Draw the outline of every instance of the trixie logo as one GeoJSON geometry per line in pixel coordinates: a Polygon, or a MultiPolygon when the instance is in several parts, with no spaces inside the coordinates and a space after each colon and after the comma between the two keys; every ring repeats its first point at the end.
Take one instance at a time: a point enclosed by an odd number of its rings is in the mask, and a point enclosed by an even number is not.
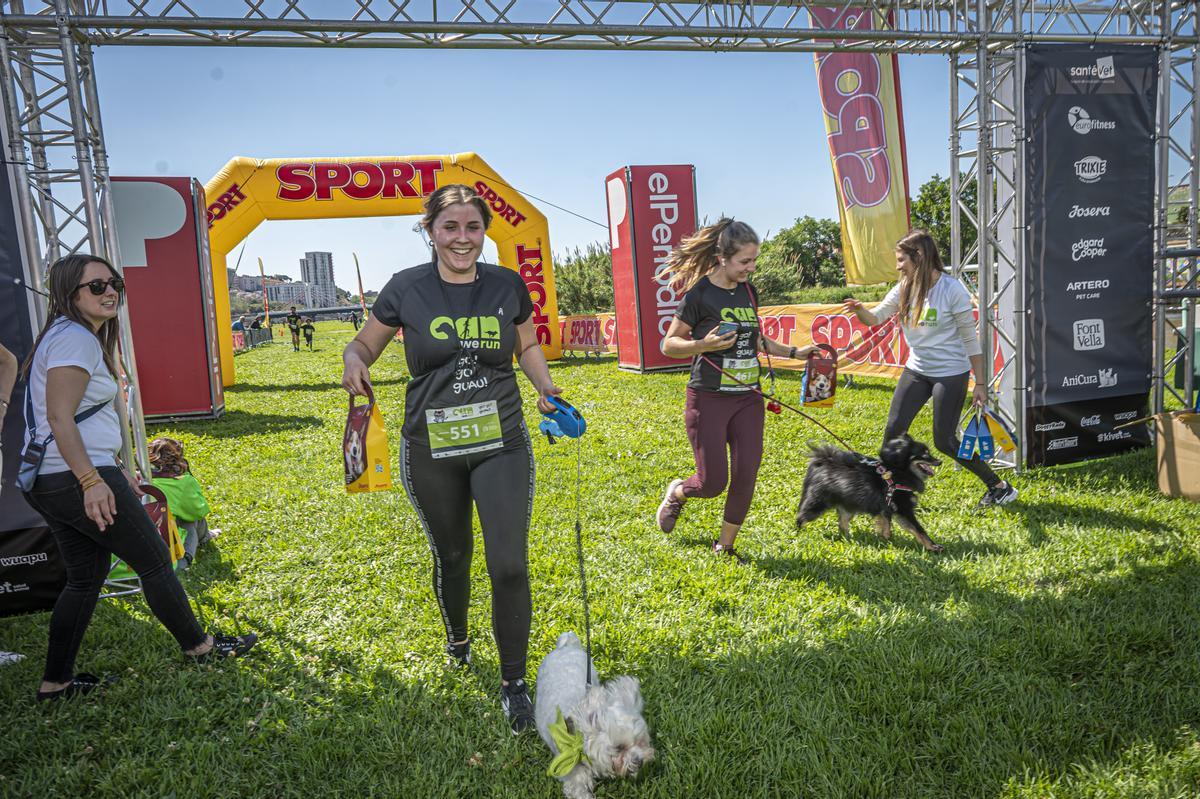
{"type": "Polygon", "coordinates": [[[1115,431],[1098,433],[1097,441],[1102,443],[1132,438],[1132,434],[1126,430],[1119,430],[1115,431]]]}
{"type": "Polygon", "coordinates": [[[280,165],[275,172],[279,183],[278,198],[289,201],[304,201],[315,198],[320,201],[332,201],[335,189],[347,197],[354,200],[413,198],[428,196],[437,188],[436,175],[442,168],[442,160],[418,160],[420,161],[291,162],[280,165]]]}
{"type": "Polygon", "coordinates": [[[1074,321],[1073,342],[1073,350],[1080,351],[1102,349],[1105,345],[1104,323],[1102,319],[1087,319],[1074,321]]]}
{"type": "Polygon", "coordinates": [[[1080,218],[1101,217],[1106,217],[1110,216],[1111,206],[1093,206],[1089,207],[1074,205],[1068,215],[1070,219],[1080,218]]]}
{"type": "Polygon", "coordinates": [[[1107,171],[1107,160],[1096,156],[1088,156],[1074,162],[1075,173],[1081,182],[1088,183],[1095,183],[1099,181],[1107,171]]]}
{"type": "Polygon", "coordinates": [[[1066,425],[1065,421],[1059,421],[1044,423],[1040,423],[1035,426],[1035,432],[1047,432],[1065,429],[1066,425]]]}
{"type": "Polygon", "coordinates": [[[1075,448],[1078,444],[1078,436],[1057,438],[1050,441],[1047,445],[1046,450],[1049,451],[1070,448],[1075,448]]]}
{"type": "MultiPolygon", "coordinates": [[[[863,52],[835,51],[818,57],[818,77],[821,101],[825,114],[833,120],[828,138],[841,195],[846,209],[856,206],[871,207],[883,203],[890,194],[891,173],[885,111],[880,95],[883,84],[880,60],[883,56],[863,52]]],[[[814,8],[809,11],[815,26],[831,30],[871,30],[874,26],[872,12],[849,14],[842,8],[814,8]]]]}
{"type": "Polygon", "coordinates": [[[552,335],[548,317],[544,311],[548,298],[543,269],[543,259],[540,247],[527,247],[518,243],[516,250],[519,274],[525,282],[534,307],[533,318],[537,340],[541,345],[549,345],[552,339],[552,335]]]}
{"type": "Polygon", "coordinates": [[[1075,262],[1092,259],[1106,255],[1107,250],[1104,245],[1105,239],[1102,237],[1097,239],[1081,239],[1072,245],[1072,260],[1075,262]]]}
{"type": "Polygon", "coordinates": [[[1093,119],[1086,110],[1080,106],[1072,106],[1068,112],[1068,121],[1072,129],[1078,134],[1085,135],[1094,130],[1114,130],[1117,122],[1093,119]]]}
{"type": "Polygon", "coordinates": [[[1098,414],[1082,418],[1080,422],[1080,427],[1092,427],[1100,424],[1100,416],[1098,414]]]}
{"type": "Polygon", "coordinates": [[[657,327],[659,336],[665,336],[681,299],[674,283],[673,276],[667,269],[667,261],[677,243],[676,228],[680,220],[680,207],[677,193],[672,192],[669,179],[663,172],[654,172],[647,178],[647,187],[650,193],[649,206],[653,221],[650,231],[653,272],[653,279],[657,287],[655,291],[655,312],[658,322],[657,327]]]}
{"type": "Polygon", "coordinates": [[[455,333],[461,345],[467,348],[500,349],[500,322],[495,316],[452,318],[448,316],[437,316],[430,324],[429,332],[434,339],[447,340],[451,331],[455,333]]]}
{"type": "Polygon", "coordinates": [[[1115,75],[1115,65],[1113,56],[1099,57],[1094,64],[1082,66],[1075,66],[1070,68],[1070,78],[1105,80],[1112,79],[1115,75]]]}
{"type": "Polygon", "coordinates": [[[518,212],[508,201],[501,197],[483,181],[477,181],[474,185],[475,190],[489,205],[499,218],[509,222],[514,228],[527,218],[518,212]]]}
{"type": "Polygon", "coordinates": [[[44,552],[40,552],[28,555],[21,555],[4,557],[0,557],[0,566],[6,567],[26,565],[35,565],[35,564],[48,561],[48,555],[44,552]]]}
{"type": "Polygon", "coordinates": [[[216,221],[221,219],[246,198],[240,189],[239,185],[235,183],[227,190],[217,197],[215,201],[206,207],[207,226],[211,228],[216,221]]]}

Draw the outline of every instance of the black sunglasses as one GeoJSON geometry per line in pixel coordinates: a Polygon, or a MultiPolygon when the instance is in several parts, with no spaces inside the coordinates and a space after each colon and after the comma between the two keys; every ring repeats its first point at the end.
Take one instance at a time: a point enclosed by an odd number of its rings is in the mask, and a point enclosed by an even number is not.
{"type": "Polygon", "coordinates": [[[94,296],[102,296],[106,291],[108,286],[111,286],[118,294],[122,293],[125,287],[125,281],[119,277],[114,277],[107,280],[96,279],[77,285],[76,290],[86,287],[94,296]]]}

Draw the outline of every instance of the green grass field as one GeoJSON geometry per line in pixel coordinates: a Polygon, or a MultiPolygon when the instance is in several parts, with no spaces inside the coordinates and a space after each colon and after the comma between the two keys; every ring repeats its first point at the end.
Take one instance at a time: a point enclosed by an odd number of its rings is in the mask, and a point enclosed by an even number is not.
{"type": "MultiPolygon", "coordinates": [[[[530,544],[534,604],[530,677],[560,631],[583,628],[572,533],[576,446],[583,445],[583,519],[596,660],[601,673],[639,676],[659,756],[636,783],[600,785],[602,797],[1194,797],[1200,793],[1200,507],[1156,493],[1152,451],[1013,477],[1023,494],[1016,504],[984,514],[973,508],[983,488],[967,473],[944,465],[923,499],[924,521],[947,552],[929,556],[902,530],[889,545],[860,517],[849,540],[839,537],[832,514],[798,534],[792,525],[807,447],[821,432],[794,414],[767,418],[765,462],[739,548],[753,560],[744,568],[714,557],[706,547],[719,525],[721,502],[691,501],[672,536],[661,535],[651,520],[666,482],[692,469],[682,423],[685,376],[625,374],[610,359],[554,363],[554,378],[588,415],[589,431],[581,442],[535,443],[539,485],[530,544]]],[[[46,614],[0,620],[0,647],[27,653],[23,663],[0,668],[0,797],[230,796],[555,797],[561,790],[544,772],[551,758],[537,736],[510,737],[496,699],[498,671],[482,557],[475,558],[472,616],[476,664],[471,674],[443,669],[442,627],[429,583],[431,555],[402,490],[349,497],[342,488],[341,439],[347,402],[340,384],[340,353],[350,325],[323,323],[312,354],[277,343],[237,357],[238,378],[222,420],[152,429],[182,439],[223,533],[181,578],[205,624],[227,631],[257,631],[264,641],[249,658],[207,666],[188,665],[140,598],[102,602],[84,642],[78,669],[122,676],[102,697],[45,708],[32,701],[45,656],[46,614]]],[[[892,389],[888,380],[858,380],[822,418],[860,449],[875,448],[892,389]]],[[[405,380],[402,350],[396,345],[372,371],[396,451],[405,380]]],[[[800,381],[787,374],[781,388],[794,401],[800,381]]],[[[928,408],[913,433],[930,440],[928,408]]],[[[537,421],[525,380],[528,422],[537,421]]]]}

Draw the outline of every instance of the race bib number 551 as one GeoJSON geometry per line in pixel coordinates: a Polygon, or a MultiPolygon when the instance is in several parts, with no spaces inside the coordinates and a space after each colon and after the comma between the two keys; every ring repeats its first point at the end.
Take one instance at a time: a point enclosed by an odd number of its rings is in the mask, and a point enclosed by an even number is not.
{"type": "Polygon", "coordinates": [[[430,449],[433,458],[452,457],[498,449],[503,446],[503,433],[496,401],[478,403],[426,411],[430,449]]]}

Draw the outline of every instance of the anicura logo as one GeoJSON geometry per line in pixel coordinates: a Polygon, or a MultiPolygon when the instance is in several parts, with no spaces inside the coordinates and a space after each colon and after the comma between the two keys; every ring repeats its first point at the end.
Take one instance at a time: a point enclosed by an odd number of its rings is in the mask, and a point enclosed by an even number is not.
{"type": "Polygon", "coordinates": [[[1093,155],[1082,158],[1074,163],[1074,170],[1079,180],[1085,183],[1095,183],[1099,181],[1107,171],[1107,160],[1093,155]]]}
{"type": "Polygon", "coordinates": [[[1047,445],[1046,450],[1048,451],[1069,448],[1075,448],[1078,444],[1078,436],[1057,438],[1050,441],[1047,445]]]}
{"type": "Polygon", "coordinates": [[[1078,106],[1072,106],[1068,112],[1068,121],[1072,129],[1078,134],[1085,135],[1094,130],[1114,130],[1117,122],[1096,119],[1092,118],[1085,108],[1078,106]]]}
{"type": "Polygon", "coordinates": [[[1099,387],[1103,388],[1107,388],[1116,386],[1118,382],[1118,377],[1112,368],[1098,370],[1099,387]]]}

